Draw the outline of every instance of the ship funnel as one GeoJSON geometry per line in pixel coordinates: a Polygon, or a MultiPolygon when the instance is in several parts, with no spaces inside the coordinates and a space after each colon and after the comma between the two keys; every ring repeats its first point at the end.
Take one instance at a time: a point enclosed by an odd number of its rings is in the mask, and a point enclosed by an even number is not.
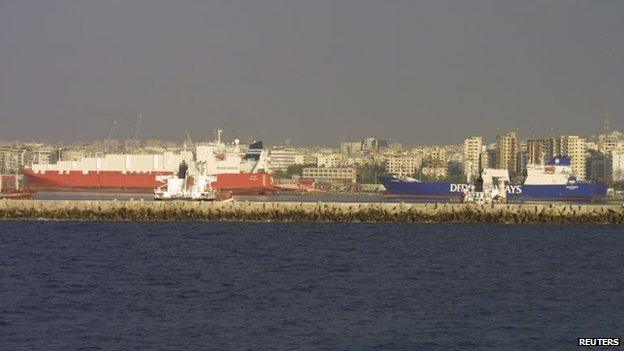
{"type": "Polygon", "coordinates": [[[262,141],[258,141],[251,144],[247,152],[243,158],[245,160],[253,160],[258,161],[263,150],[263,145],[262,141]]]}
{"type": "Polygon", "coordinates": [[[185,179],[188,170],[188,166],[184,160],[179,166],[178,173],[177,175],[179,179],[185,179]]]}

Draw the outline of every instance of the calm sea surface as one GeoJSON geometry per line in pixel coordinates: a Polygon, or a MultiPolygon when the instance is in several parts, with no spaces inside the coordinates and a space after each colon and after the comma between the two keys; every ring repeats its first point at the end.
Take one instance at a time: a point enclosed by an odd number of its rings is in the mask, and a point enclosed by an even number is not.
{"type": "Polygon", "coordinates": [[[577,337],[624,337],[624,227],[612,226],[476,225],[442,224],[188,223],[0,222],[0,350],[131,350],[152,349],[175,350],[483,350],[576,350],[577,337]]]}

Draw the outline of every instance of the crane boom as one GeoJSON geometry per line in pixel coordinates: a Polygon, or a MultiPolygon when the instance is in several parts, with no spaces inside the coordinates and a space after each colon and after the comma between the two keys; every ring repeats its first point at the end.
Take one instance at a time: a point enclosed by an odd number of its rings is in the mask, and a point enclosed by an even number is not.
{"type": "Polygon", "coordinates": [[[117,124],[117,120],[114,120],[110,130],[107,136],[106,141],[110,141],[112,138],[116,128],[117,124]]]}

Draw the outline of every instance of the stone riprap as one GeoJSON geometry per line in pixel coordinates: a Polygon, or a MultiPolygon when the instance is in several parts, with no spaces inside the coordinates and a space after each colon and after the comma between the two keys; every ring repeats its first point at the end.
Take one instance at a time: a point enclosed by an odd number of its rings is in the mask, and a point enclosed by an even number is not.
{"type": "Polygon", "coordinates": [[[92,220],[125,221],[175,221],[179,220],[232,221],[282,221],[287,222],[300,221],[337,222],[454,222],[467,223],[476,222],[521,223],[604,223],[619,224],[624,223],[624,205],[582,204],[519,204],[485,205],[437,203],[421,204],[391,203],[315,203],[271,202],[233,202],[221,203],[176,201],[166,202],[140,201],[56,201],[34,200],[0,200],[0,220],[92,220]]]}

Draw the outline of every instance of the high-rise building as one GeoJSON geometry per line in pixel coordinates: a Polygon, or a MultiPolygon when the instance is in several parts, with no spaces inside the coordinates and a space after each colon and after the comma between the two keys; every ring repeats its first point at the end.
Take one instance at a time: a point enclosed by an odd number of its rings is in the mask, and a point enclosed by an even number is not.
{"type": "Polygon", "coordinates": [[[354,154],[360,152],[362,149],[362,142],[360,141],[356,142],[344,141],[345,142],[341,142],[341,152],[347,154],[354,154]]]}
{"type": "Polygon", "coordinates": [[[597,182],[610,183],[612,182],[612,158],[611,154],[606,155],[596,150],[587,150],[586,167],[586,179],[597,182]]]}
{"type": "Polygon", "coordinates": [[[545,139],[532,139],[526,140],[526,146],[527,164],[539,164],[547,162],[551,158],[553,157],[554,147],[554,139],[550,138],[545,139]]]}
{"type": "Polygon", "coordinates": [[[482,137],[478,137],[474,136],[464,140],[463,155],[463,164],[464,174],[469,174],[473,177],[478,177],[480,173],[482,147],[483,145],[483,141],[482,137]]]}
{"type": "Polygon", "coordinates": [[[516,132],[509,132],[502,135],[497,135],[497,147],[496,152],[497,168],[502,169],[507,169],[511,175],[516,174],[518,171],[517,157],[518,149],[518,137],[516,132]]]}
{"type": "Polygon", "coordinates": [[[373,137],[369,137],[369,138],[364,139],[361,144],[361,149],[364,151],[375,151],[378,149],[377,144],[377,139],[373,137]]]}
{"type": "Polygon", "coordinates": [[[482,147],[481,158],[481,163],[480,167],[482,170],[486,168],[496,168],[498,163],[496,158],[498,145],[497,143],[490,143],[482,147]]]}
{"type": "Polygon", "coordinates": [[[271,170],[278,171],[286,171],[289,166],[297,164],[303,164],[303,155],[293,148],[287,147],[275,147],[270,150],[270,160],[269,165],[271,170]]]}
{"type": "Polygon", "coordinates": [[[616,130],[612,132],[606,133],[598,135],[597,139],[597,143],[598,149],[603,155],[609,155],[614,148],[615,148],[618,143],[624,141],[624,135],[616,130]]]}
{"type": "Polygon", "coordinates": [[[317,167],[323,167],[334,168],[338,167],[343,164],[345,160],[345,155],[338,153],[317,153],[316,156],[316,161],[317,167]]]}
{"type": "Polygon", "coordinates": [[[32,159],[29,155],[30,147],[23,145],[2,145],[0,148],[0,173],[14,173],[19,171],[23,166],[32,164],[31,161],[32,159]]]}
{"type": "Polygon", "coordinates": [[[384,149],[388,148],[390,144],[388,140],[382,139],[378,139],[377,141],[377,145],[376,145],[378,149],[384,149]]]}
{"type": "Polygon", "coordinates": [[[620,182],[624,181],[624,142],[620,142],[615,146],[611,152],[611,164],[610,168],[611,172],[611,182],[620,182]]]}
{"type": "Polygon", "coordinates": [[[87,157],[87,155],[86,150],[79,148],[62,148],[57,151],[58,157],[57,155],[58,160],[63,161],[75,161],[80,160],[83,158],[87,157]]]}
{"type": "Polygon", "coordinates": [[[585,180],[587,173],[586,171],[587,167],[586,163],[587,159],[586,150],[586,140],[580,136],[570,135],[559,136],[556,142],[555,149],[555,153],[558,155],[567,156],[571,158],[571,166],[573,174],[580,180],[585,180]]]}
{"type": "Polygon", "coordinates": [[[49,164],[54,163],[58,160],[57,157],[57,149],[49,146],[39,145],[34,145],[27,151],[27,164],[31,165],[38,164],[49,164]]]}
{"type": "Polygon", "coordinates": [[[391,174],[403,175],[410,176],[414,175],[420,168],[422,164],[422,155],[418,154],[412,154],[405,153],[401,154],[397,154],[388,156],[386,164],[386,171],[391,174]]]}

